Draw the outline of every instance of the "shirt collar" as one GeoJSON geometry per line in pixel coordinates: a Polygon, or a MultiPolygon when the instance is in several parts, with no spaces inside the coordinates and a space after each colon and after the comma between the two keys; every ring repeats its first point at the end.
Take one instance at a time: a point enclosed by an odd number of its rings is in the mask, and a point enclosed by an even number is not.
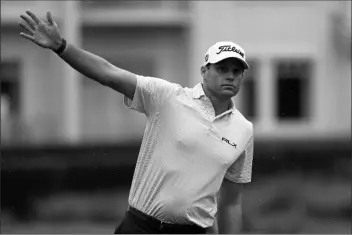
{"type": "MultiPolygon", "coordinates": [[[[193,98],[196,99],[200,99],[204,97],[206,97],[206,96],[203,89],[202,83],[199,83],[195,85],[193,89],[193,98]]],[[[231,106],[230,110],[233,111],[235,108],[235,104],[233,100],[231,98],[231,106]]]]}
{"type": "Polygon", "coordinates": [[[199,99],[204,96],[205,96],[205,94],[201,83],[198,83],[193,89],[193,98],[195,99],[199,99]]]}

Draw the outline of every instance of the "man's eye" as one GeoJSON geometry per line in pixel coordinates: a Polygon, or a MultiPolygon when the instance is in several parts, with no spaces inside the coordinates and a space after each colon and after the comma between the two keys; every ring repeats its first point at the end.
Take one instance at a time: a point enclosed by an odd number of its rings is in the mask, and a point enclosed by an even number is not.
{"type": "Polygon", "coordinates": [[[237,76],[241,75],[242,72],[239,70],[234,70],[233,72],[235,76],[237,76]]]}
{"type": "Polygon", "coordinates": [[[221,72],[226,72],[227,70],[227,68],[223,66],[220,66],[219,69],[221,72]]]}

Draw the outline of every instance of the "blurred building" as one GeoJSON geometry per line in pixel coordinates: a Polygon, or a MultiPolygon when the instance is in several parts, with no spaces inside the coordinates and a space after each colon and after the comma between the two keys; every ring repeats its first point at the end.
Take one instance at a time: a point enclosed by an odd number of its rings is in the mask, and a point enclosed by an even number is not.
{"type": "Polygon", "coordinates": [[[230,40],[236,42],[246,50],[251,69],[246,72],[241,91],[235,99],[237,108],[255,124],[255,155],[253,167],[253,184],[244,198],[244,210],[249,211],[248,231],[263,233],[319,233],[333,230],[331,224],[342,233],[350,228],[350,195],[351,121],[351,1],[146,1],[116,0],[64,1],[9,1],[1,1],[1,60],[0,64],[1,92],[1,206],[3,213],[3,232],[8,233],[83,233],[110,233],[125,211],[128,192],[145,124],[145,116],[123,107],[122,95],[82,76],[67,65],[52,52],[42,49],[18,35],[22,30],[18,25],[21,16],[28,8],[44,19],[49,9],[67,41],[105,58],[117,66],[142,75],[155,76],[190,87],[201,81],[200,68],[207,48],[219,40],[230,40]],[[40,220],[44,223],[31,227],[30,223],[18,224],[12,222],[12,215],[21,220],[40,220]],[[316,171],[322,172],[320,180],[313,184],[316,171]],[[111,225],[97,226],[97,222],[110,221],[111,225]],[[272,174],[276,176],[267,181],[264,176],[272,174]],[[332,175],[339,175],[343,180],[336,181],[332,175]],[[299,172],[288,177],[284,173],[299,172]],[[315,231],[305,228],[318,227],[315,231]]]}
{"type": "Polygon", "coordinates": [[[204,54],[209,46],[220,40],[231,40],[241,45],[246,51],[251,68],[246,74],[242,90],[236,99],[236,104],[240,111],[254,123],[256,140],[299,139],[350,139],[351,132],[351,1],[242,1],[120,1],[97,0],[93,1],[1,1],[1,97],[2,137],[3,144],[34,144],[61,143],[65,144],[98,143],[124,143],[128,141],[140,141],[144,130],[145,118],[141,115],[124,108],[121,94],[83,77],[60,60],[54,53],[40,48],[18,36],[21,30],[18,26],[19,16],[29,9],[44,18],[47,10],[51,10],[64,36],[68,41],[103,57],[118,66],[139,74],[158,77],[190,87],[201,81],[200,70],[204,54]]]}

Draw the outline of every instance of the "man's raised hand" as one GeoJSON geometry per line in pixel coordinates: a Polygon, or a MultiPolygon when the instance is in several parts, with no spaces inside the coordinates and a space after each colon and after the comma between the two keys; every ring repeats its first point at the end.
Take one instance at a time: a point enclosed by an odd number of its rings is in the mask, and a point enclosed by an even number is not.
{"type": "Polygon", "coordinates": [[[52,50],[56,50],[60,47],[62,40],[59,29],[57,25],[53,20],[50,12],[47,12],[47,21],[44,21],[38,18],[36,15],[29,11],[25,11],[28,15],[23,15],[19,16],[24,20],[19,22],[19,25],[27,32],[21,32],[20,35],[25,38],[44,48],[48,48],[52,50]]]}

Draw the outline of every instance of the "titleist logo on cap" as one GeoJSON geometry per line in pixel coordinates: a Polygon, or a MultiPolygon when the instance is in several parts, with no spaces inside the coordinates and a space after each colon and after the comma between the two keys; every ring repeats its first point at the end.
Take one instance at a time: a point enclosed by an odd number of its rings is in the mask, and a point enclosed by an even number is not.
{"type": "Polygon", "coordinates": [[[218,49],[220,50],[215,54],[219,54],[223,52],[232,52],[230,51],[238,53],[243,59],[244,57],[244,53],[240,50],[233,46],[232,48],[230,45],[222,45],[224,46],[220,46],[218,49]]]}

